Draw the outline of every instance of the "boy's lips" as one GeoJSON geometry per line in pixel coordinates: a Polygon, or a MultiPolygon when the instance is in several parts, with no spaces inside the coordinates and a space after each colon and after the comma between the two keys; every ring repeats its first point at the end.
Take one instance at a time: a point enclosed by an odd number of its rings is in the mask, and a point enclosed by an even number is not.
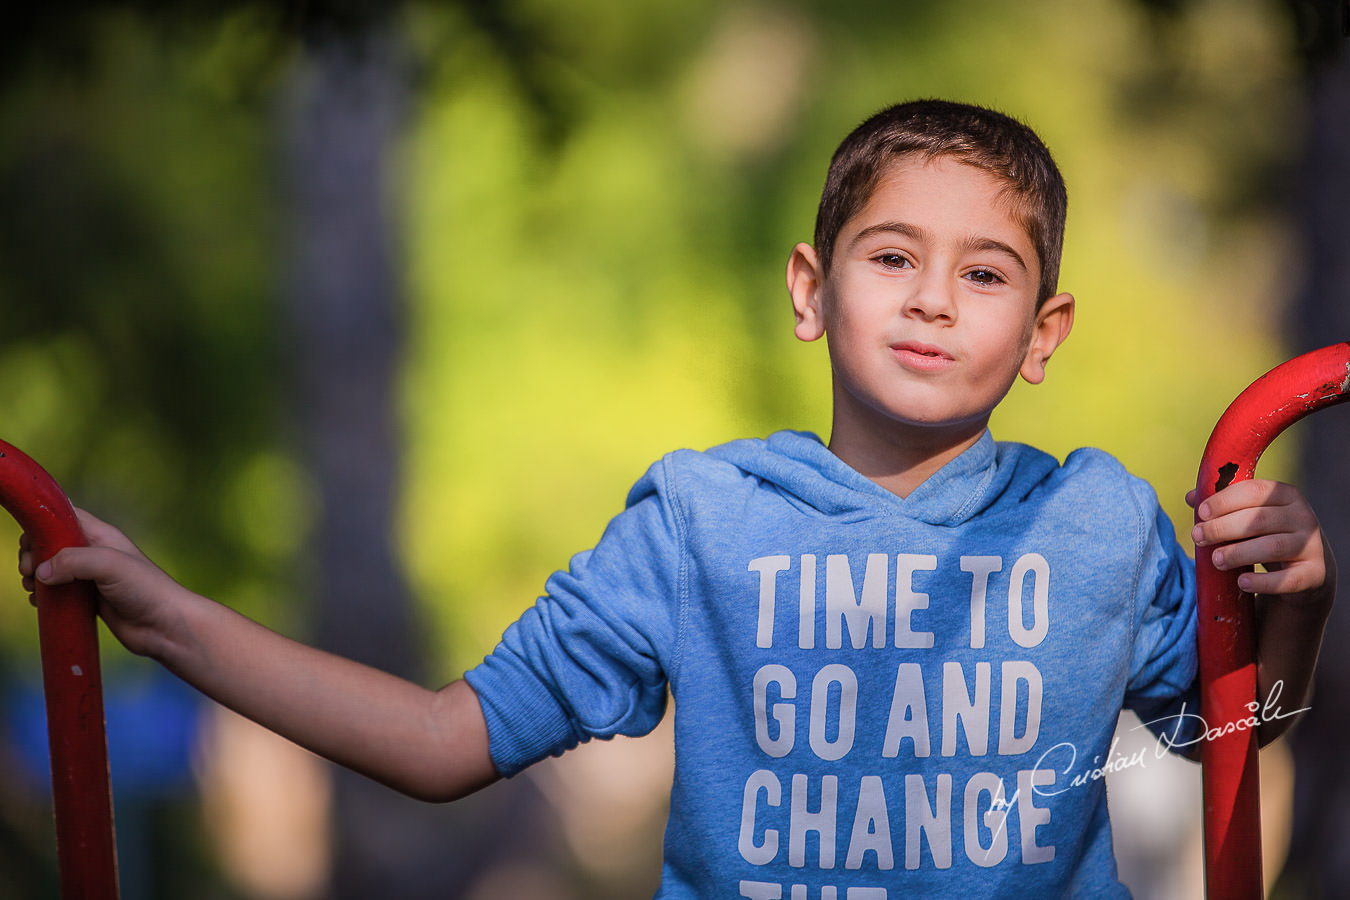
{"type": "Polygon", "coordinates": [[[955,357],[940,347],[914,341],[906,341],[890,345],[891,349],[899,361],[907,367],[923,371],[934,371],[943,369],[955,362],[955,357]]]}

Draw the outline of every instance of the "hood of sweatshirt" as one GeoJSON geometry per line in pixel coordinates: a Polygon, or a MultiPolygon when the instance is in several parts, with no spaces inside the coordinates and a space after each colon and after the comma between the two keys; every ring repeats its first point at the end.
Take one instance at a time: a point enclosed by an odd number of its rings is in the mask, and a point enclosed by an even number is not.
{"type": "Polygon", "coordinates": [[[976,443],[932,475],[903,499],[854,470],[831,452],[816,434],[797,431],[780,431],[764,439],[739,440],[710,449],[707,453],[766,483],[804,511],[851,522],[883,515],[896,515],[934,525],[958,525],[981,512],[1012,490],[1024,495],[1058,466],[1054,458],[1024,445],[996,442],[987,429],[976,443]]]}

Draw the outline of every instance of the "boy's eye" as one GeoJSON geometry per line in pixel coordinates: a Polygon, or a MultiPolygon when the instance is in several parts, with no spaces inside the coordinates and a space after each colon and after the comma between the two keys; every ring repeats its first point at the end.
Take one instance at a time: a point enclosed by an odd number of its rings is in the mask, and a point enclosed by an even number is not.
{"type": "Polygon", "coordinates": [[[905,256],[895,253],[882,253],[872,258],[885,267],[899,269],[913,266],[905,256]]]}
{"type": "Polygon", "coordinates": [[[988,269],[977,269],[967,273],[967,277],[978,284],[986,286],[991,286],[1002,282],[1003,278],[995,271],[988,269]]]}

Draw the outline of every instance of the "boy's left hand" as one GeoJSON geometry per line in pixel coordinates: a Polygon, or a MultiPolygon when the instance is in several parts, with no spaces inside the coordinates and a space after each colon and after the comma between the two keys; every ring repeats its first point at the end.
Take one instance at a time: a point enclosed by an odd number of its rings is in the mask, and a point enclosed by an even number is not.
{"type": "MultiPolygon", "coordinates": [[[[1260,564],[1266,571],[1243,572],[1237,579],[1240,590],[1261,595],[1278,594],[1296,602],[1329,603],[1334,589],[1334,562],[1315,513],[1298,489],[1285,483],[1266,480],[1242,480],[1210,496],[1198,507],[1198,521],[1191,534],[1197,547],[1214,546],[1212,560],[1221,572],[1260,564]]],[[[1195,505],[1196,491],[1187,494],[1189,505],[1195,505]]]]}

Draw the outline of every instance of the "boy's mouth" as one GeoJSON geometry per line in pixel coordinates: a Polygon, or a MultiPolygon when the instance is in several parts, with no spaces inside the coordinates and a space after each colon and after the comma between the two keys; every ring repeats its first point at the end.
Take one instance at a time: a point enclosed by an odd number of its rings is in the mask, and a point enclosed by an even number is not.
{"type": "Polygon", "coordinates": [[[933,371],[944,368],[954,362],[954,356],[937,346],[914,341],[905,341],[891,345],[891,349],[901,364],[909,368],[924,371],[933,371]]]}

